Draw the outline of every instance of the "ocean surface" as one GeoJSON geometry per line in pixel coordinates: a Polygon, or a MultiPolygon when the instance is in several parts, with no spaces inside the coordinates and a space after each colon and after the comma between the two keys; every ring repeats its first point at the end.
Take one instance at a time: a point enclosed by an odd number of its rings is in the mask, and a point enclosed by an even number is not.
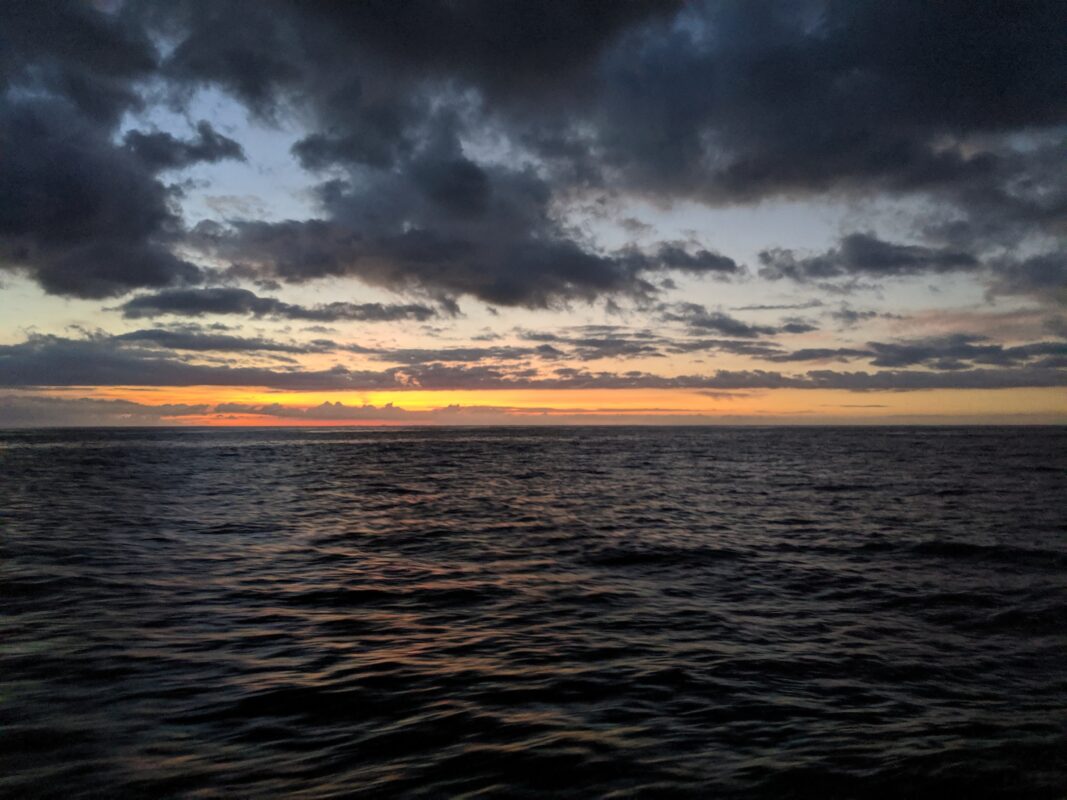
{"type": "Polygon", "coordinates": [[[0,797],[276,797],[1048,797],[1067,797],[1067,428],[564,428],[560,429],[102,430],[0,432],[0,797]]]}

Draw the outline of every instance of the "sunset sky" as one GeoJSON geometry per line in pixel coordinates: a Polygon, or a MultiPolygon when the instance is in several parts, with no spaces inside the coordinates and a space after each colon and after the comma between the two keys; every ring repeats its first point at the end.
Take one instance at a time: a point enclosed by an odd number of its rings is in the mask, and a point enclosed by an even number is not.
{"type": "Polygon", "coordinates": [[[518,2],[36,2],[13,0],[0,7],[0,426],[616,423],[1066,422],[1067,418],[1067,32],[1062,2],[518,2]]]}

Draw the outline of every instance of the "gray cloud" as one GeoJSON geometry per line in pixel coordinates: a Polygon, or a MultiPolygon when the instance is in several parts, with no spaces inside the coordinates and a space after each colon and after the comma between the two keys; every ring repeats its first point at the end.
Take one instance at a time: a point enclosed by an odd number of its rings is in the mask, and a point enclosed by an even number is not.
{"type": "Polygon", "coordinates": [[[129,343],[138,345],[155,346],[167,349],[200,352],[212,351],[237,352],[273,352],[299,354],[330,351],[337,349],[337,344],[327,340],[320,340],[307,344],[285,343],[259,337],[243,337],[221,333],[163,329],[158,328],[138,330],[113,336],[110,340],[120,344],[129,343]]]}
{"type": "Polygon", "coordinates": [[[1067,359],[1067,342],[1046,341],[1014,346],[1006,346],[988,341],[985,337],[965,334],[954,334],[946,336],[888,342],[868,342],[865,348],[809,348],[768,354],[766,360],[779,363],[813,361],[867,359],[873,366],[891,368],[921,366],[936,370],[967,370],[980,365],[1001,366],[1005,367],[1037,362],[1040,368],[1061,368],[1067,359]]]}
{"type": "Polygon", "coordinates": [[[693,303],[683,302],[660,306],[660,316],[665,321],[683,323],[695,331],[713,331],[729,337],[751,338],[782,333],[802,333],[815,330],[814,326],[801,321],[789,321],[779,326],[756,325],[744,322],[721,312],[707,310],[704,306],[693,303]]]}
{"type": "MultiPolygon", "coordinates": [[[[1067,386],[1067,371],[1058,363],[994,369],[887,370],[870,373],[821,370],[794,375],[762,370],[716,371],[707,375],[664,376],[640,371],[621,372],[593,371],[572,367],[557,367],[546,375],[530,367],[477,364],[416,363],[382,370],[354,370],[338,365],[326,370],[276,369],[216,363],[197,363],[163,355],[158,350],[127,347],[108,338],[68,339],[52,336],[34,336],[22,343],[0,346],[0,387],[88,386],[249,386],[308,391],[398,389],[539,389],[617,388],[710,389],[837,388],[855,391],[948,388],[993,388],[1067,386]]],[[[1017,359],[1062,353],[1062,342],[1057,350],[1040,343],[1014,355],[1017,359]]]]}
{"type": "Polygon", "coordinates": [[[167,132],[157,131],[149,133],[130,131],[124,137],[125,145],[137,158],[154,171],[184,168],[199,162],[214,163],[224,159],[245,160],[245,154],[240,144],[220,134],[206,121],[201,121],[197,126],[197,139],[182,140],[167,132]]]}
{"type": "Polygon", "coordinates": [[[735,307],[733,311],[756,311],[779,310],[805,310],[820,307],[824,305],[823,301],[816,299],[798,303],[786,304],[759,304],[735,307]]]}
{"type": "Polygon", "coordinates": [[[760,276],[772,280],[787,278],[800,282],[833,279],[843,277],[885,278],[929,272],[934,273],[976,270],[981,264],[972,254],[950,249],[898,244],[884,241],[870,234],[855,233],[843,237],[838,247],[822,254],[808,257],[798,257],[792,250],[782,249],[764,250],[759,255],[761,265],[760,276]]]}
{"type": "Polygon", "coordinates": [[[374,360],[410,365],[440,362],[451,363],[474,363],[486,361],[518,361],[534,358],[554,360],[562,357],[564,353],[551,345],[544,344],[534,347],[497,346],[493,347],[462,347],[381,349],[374,352],[374,360]]]}
{"type": "Polygon", "coordinates": [[[853,359],[870,357],[872,353],[868,350],[852,348],[804,348],[794,351],[768,354],[765,358],[769,361],[782,363],[795,362],[824,361],[834,360],[839,361],[848,361],[853,359]]]}
{"type": "Polygon", "coordinates": [[[254,415],[293,420],[314,421],[396,421],[412,423],[432,422],[438,414],[426,411],[411,411],[389,404],[377,407],[372,405],[354,406],[346,405],[338,401],[326,401],[318,405],[307,408],[287,406],[277,403],[267,404],[219,403],[213,410],[216,415],[254,415]]]}
{"type": "Polygon", "coordinates": [[[995,264],[993,281],[990,286],[990,294],[995,295],[1018,295],[1027,296],[1048,303],[1067,306],[1067,252],[1053,252],[1035,256],[1019,261],[1001,259],[995,264]]]}
{"type": "Polygon", "coordinates": [[[339,366],[324,370],[277,369],[213,363],[196,363],[176,358],[158,351],[124,347],[106,338],[73,339],[51,336],[35,336],[20,344],[0,346],[0,386],[19,387],[48,386],[258,386],[279,389],[310,391],[324,391],[358,388],[397,388],[398,382],[390,372],[352,371],[339,366]]]}
{"type": "Polygon", "coordinates": [[[435,308],[420,304],[396,304],[335,302],[309,307],[288,303],[274,298],[260,296],[249,290],[233,287],[211,287],[207,288],[172,289],[134,297],[120,307],[124,316],[131,319],[169,315],[189,317],[199,317],[205,315],[236,315],[322,322],[335,322],[344,320],[373,322],[404,320],[423,321],[439,315],[435,308]]]}
{"type": "Polygon", "coordinates": [[[1010,347],[988,342],[984,337],[957,334],[943,337],[890,343],[871,342],[867,344],[873,356],[871,365],[883,367],[897,367],[921,364],[937,369],[965,369],[974,364],[1006,366],[1035,359],[1041,357],[1054,358],[1067,356],[1067,342],[1039,342],[1010,347]]]}
{"type": "Polygon", "coordinates": [[[783,352],[781,346],[773,342],[764,341],[697,338],[675,340],[665,347],[671,353],[690,353],[704,351],[722,352],[759,358],[766,358],[783,352]]]}
{"type": "Polygon", "coordinates": [[[663,243],[657,248],[655,257],[663,268],[696,274],[718,274],[724,276],[735,275],[742,271],[740,266],[733,259],[703,248],[691,249],[680,243],[663,243]]]}
{"type": "Polygon", "coordinates": [[[113,400],[89,398],[60,398],[30,395],[0,395],[0,427],[92,426],[173,424],[174,418],[205,413],[212,407],[205,404],[171,404],[149,405],[123,400],[113,400]]]}
{"type": "Polygon", "coordinates": [[[861,310],[851,308],[845,304],[838,309],[828,312],[827,316],[839,323],[842,329],[852,328],[865,322],[879,318],[890,319],[902,319],[901,315],[877,311],[869,309],[861,310]]]}

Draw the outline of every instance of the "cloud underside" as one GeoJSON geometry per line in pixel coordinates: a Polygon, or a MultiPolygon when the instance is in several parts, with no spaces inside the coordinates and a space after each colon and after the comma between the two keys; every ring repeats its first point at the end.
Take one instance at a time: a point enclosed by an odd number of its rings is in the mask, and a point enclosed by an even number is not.
{"type": "Polygon", "coordinates": [[[438,315],[439,311],[432,306],[418,303],[398,304],[335,302],[309,307],[282,301],[276,298],[260,296],[249,290],[235,287],[214,287],[208,288],[167,289],[156,293],[138,295],[122,304],[120,309],[125,317],[132,319],[169,316],[196,317],[207,315],[233,315],[260,318],[320,322],[355,321],[372,322],[408,320],[424,321],[438,315]]]}
{"type": "MultiPolygon", "coordinates": [[[[17,345],[0,346],[0,387],[123,386],[249,386],[302,391],[360,391],[536,389],[842,389],[852,391],[1044,387],[1067,386],[1067,370],[1062,369],[1066,346],[1055,341],[1008,349],[996,345],[987,349],[966,339],[915,343],[906,347],[873,343],[864,354],[876,363],[895,366],[932,363],[933,369],[830,370],[824,368],[789,374],[774,370],[717,370],[708,374],[663,375],[641,371],[604,371],[571,366],[552,366],[553,355],[537,348],[518,353],[489,349],[480,353],[460,353],[448,362],[432,359],[449,358],[447,351],[429,354],[346,346],[325,340],[304,347],[313,352],[350,350],[381,360],[408,363],[382,369],[354,369],[339,364],[321,370],[236,363],[225,354],[257,351],[282,360],[297,346],[221,334],[200,334],[164,329],[147,329],[111,337],[100,335],[82,340],[40,335],[17,345]],[[175,350],[219,352],[211,361],[195,361],[174,356],[175,350]],[[511,364],[498,362],[508,357],[520,359],[511,364]],[[994,367],[974,367],[975,363],[1001,365],[994,367]],[[527,359],[534,356],[541,360],[536,365],[527,359]],[[498,363],[477,363],[492,358],[498,363]]],[[[797,352],[793,361],[824,359],[827,354],[797,352]]]]}
{"type": "Polygon", "coordinates": [[[498,306],[546,307],[613,296],[649,301],[673,272],[735,280],[745,267],[709,242],[667,240],[613,248],[601,247],[572,222],[575,210],[619,198],[724,206],[783,197],[908,197],[939,209],[912,220],[913,242],[882,241],[870,231],[853,231],[823,254],[783,247],[764,251],[754,269],[765,279],[838,282],[953,273],[977,277],[994,293],[1064,303],[1063,239],[1067,197],[1062,126],[1067,120],[1067,32],[1060,3],[632,3],[501,2],[331,3],[266,0],[260,3],[126,2],[110,13],[79,2],[52,3],[47,15],[25,0],[0,7],[0,143],[8,156],[0,160],[0,268],[25,273],[51,294],[91,299],[253,280],[294,284],[344,276],[446,307],[467,296],[498,306]],[[180,176],[191,166],[246,159],[244,147],[206,121],[194,121],[187,132],[122,129],[123,119],[161,97],[179,111],[205,86],[225,93],[265,123],[297,118],[307,129],[291,151],[312,182],[318,215],[300,220],[218,219],[195,224],[182,214],[180,176]]]}

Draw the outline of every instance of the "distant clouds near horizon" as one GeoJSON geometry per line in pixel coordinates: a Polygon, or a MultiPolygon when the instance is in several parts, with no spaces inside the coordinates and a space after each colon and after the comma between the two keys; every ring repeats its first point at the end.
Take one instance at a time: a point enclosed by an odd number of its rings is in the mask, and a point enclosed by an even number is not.
{"type": "Polygon", "coordinates": [[[54,2],[10,1],[0,12],[0,425],[300,422],[500,422],[540,413],[559,421],[882,420],[904,416],[1015,421],[1067,420],[1067,11],[1058,2],[444,2],[54,2]]]}

